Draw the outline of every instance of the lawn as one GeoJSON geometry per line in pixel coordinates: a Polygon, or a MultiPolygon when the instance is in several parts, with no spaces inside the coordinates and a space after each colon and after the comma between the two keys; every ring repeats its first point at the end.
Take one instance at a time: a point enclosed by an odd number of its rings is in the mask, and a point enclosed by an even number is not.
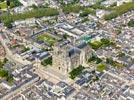
{"type": "Polygon", "coordinates": [[[102,43],[99,41],[93,41],[95,42],[90,42],[89,44],[92,48],[96,50],[100,48],[101,46],[102,48],[102,43]]]}
{"type": "Polygon", "coordinates": [[[96,46],[101,46],[103,44],[99,41],[95,41],[91,43],[96,46]]]}
{"type": "MultiPolygon", "coordinates": [[[[0,5],[1,10],[2,9],[6,9],[7,7],[7,3],[5,2],[1,2],[0,5]]],[[[12,8],[16,6],[17,6],[14,2],[10,2],[10,8],[12,8]]]]}
{"type": "Polygon", "coordinates": [[[6,2],[1,2],[0,5],[1,10],[2,9],[6,9],[7,7],[6,2]]]}
{"type": "Polygon", "coordinates": [[[116,68],[120,68],[118,69],[123,68],[126,66],[126,65],[122,63],[120,63],[116,61],[115,61],[111,58],[107,58],[106,61],[106,63],[111,65],[116,68]]]}
{"type": "Polygon", "coordinates": [[[112,42],[108,39],[102,38],[101,40],[97,41],[89,42],[89,45],[95,50],[96,50],[102,47],[106,47],[112,45],[114,43],[112,42]]]}
{"type": "Polygon", "coordinates": [[[49,35],[47,34],[43,34],[39,36],[36,38],[40,41],[43,41],[49,43],[52,47],[54,44],[57,40],[49,35]]]}

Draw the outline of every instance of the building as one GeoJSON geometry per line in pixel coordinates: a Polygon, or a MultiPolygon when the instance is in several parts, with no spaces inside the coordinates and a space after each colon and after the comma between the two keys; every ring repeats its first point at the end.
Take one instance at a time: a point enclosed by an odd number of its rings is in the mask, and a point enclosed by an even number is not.
{"type": "Polygon", "coordinates": [[[119,6],[125,3],[128,3],[134,1],[132,0],[118,0],[117,2],[117,6],[119,6]]]}
{"type": "Polygon", "coordinates": [[[3,59],[5,57],[6,53],[4,48],[0,43],[0,59],[3,59]]]}
{"type": "Polygon", "coordinates": [[[33,66],[29,65],[25,66],[21,67],[23,68],[18,68],[14,70],[11,72],[13,76],[13,80],[14,79],[12,83],[13,84],[11,84],[5,80],[2,80],[0,83],[0,100],[9,100],[10,97],[14,97],[17,93],[19,93],[24,90],[28,87],[32,85],[39,80],[39,76],[36,74],[32,72],[33,68],[33,66]]]}
{"type": "Polygon", "coordinates": [[[83,65],[85,62],[86,64],[86,62],[91,54],[91,48],[84,42],[80,43],[80,44],[75,46],[71,45],[68,41],[63,42],[65,43],[59,43],[54,46],[53,62],[53,66],[57,68],[55,69],[57,69],[63,73],[64,72],[66,74],[72,70],[74,68],[78,67],[79,65],[83,65]]]}
{"type": "Polygon", "coordinates": [[[115,4],[117,0],[103,0],[105,1],[101,2],[101,6],[102,5],[106,7],[108,7],[114,4],[114,2],[115,4]]]}
{"type": "Polygon", "coordinates": [[[104,10],[96,10],[96,16],[99,18],[105,17],[103,16],[109,13],[108,12],[104,10]]]}
{"type": "Polygon", "coordinates": [[[27,0],[29,1],[25,0],[19,0],[20,2],[21,3],[25,6],[31,6],[35,4],[34,1],[35,0],[27,0]]]}
{"type": "Polygon", "coordinates": [[[40,5],[44,3],[44,0],[18,0],[25,6],[29,6],[36,5],[36,6],[40,5]]]}
{"type": "Polygon", "coordinates": [[[69,36],[77,39],[84,34],[86,33],[82,30],[81,30],[75,26],[65,22],[63,23],[58,23],[55,27],[56,30],[60,32],[65,33],[69,36]]]}

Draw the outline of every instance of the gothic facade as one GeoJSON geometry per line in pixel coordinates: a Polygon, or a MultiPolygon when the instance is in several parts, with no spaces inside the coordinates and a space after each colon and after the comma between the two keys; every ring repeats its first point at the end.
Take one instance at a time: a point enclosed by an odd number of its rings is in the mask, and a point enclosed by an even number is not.
{"type": "Polygon", "coordinates": [[[76,46],[74,46],[69,43],[65,42],[66,43],[58,43],[58,44],[54,46],[53,61],[53,67],[54,67],[59,70],[59,71],[63,73],[67,73],[71,71],[74,68],[79,67],[77,66],[82,65],[87,62],[87,61],[89,57],[92,53],[92,51],[90,47],[90,46],[83,42],[76,46]]]}

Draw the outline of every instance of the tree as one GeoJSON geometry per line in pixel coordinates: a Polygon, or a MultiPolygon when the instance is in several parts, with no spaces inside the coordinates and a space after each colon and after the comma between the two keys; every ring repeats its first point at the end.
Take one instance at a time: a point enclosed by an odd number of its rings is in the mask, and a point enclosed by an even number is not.
{"type": "Polygon", "coordinates": [[[72,13],[77,13],[84,8],[77,4],[70,4],[63,7],[63,12],[65,13],[69,13],[74,12],[72,13]]]}
{"type": "Polygon", "coordinates": [[[118,57],[124,57],[126,54],[122,52],[119,52],[117,56],[118,57]]]}
{"type": "Polygon", "coordinates": [[[134,19],[131,19],[128,23],[129,28],[130,27],[134,27],[134,19]]]}
{"type": "Polygon", "coordinates": [[[95,11],[93,9],[89,8],[85,8],[82,12],[82,14],[81,12],[79,16],[82,17],[88,16],[88,14],[95,14],[95,11]]]}
{"type": "Polygon", "coordinates": [[[3,67],[3,63],[0,59],[0,68],[2,68],[3,67]]]}
{"type": "Polygon", "coordinates": [[[102,62],[102,59],[101,59],[97,57],[96,60],[96,64],[98,64],[102,62]]]}
{"type": "Polygon", "coordinates": [[[12,28],[12,24],[10,23],[13,21],[8,20],[6,21],[4,21],[4,25],[8,28],[12,28]]]}
{"type": "Polygon", "coordinates": [[[6,0],[0,0],[0,2],[4,2],[6,0]]]}
{"type": "Polygon", "coordinates": [[[113,63],[113,59],[111,58],[106,58],[106,63],[108,64],[112,64],[113,63]]]}
{"type": "Polygon", "coordinates": [[[32,6],[33,9],[37,9],[38,8],[34,3],[32,6]]]}
{"type": "Polygon", "coordinates": [[[66,39],[67,39],[68,35],[67,34],[63,34],[63,38],[66,39]]]}
{"type": "Polygon", "coordinates": [[[9,83],[12,83],[13,81],[13,76],[10,74],[9,73],[6,79],[9,83]]]}
{"type": "Polygon", "coordinates": [[[7,6],[10,6],[10,0],[6,0],[7,6]]]}
{"type": "Polygon", "coordinates": [[[4,58],[3,62],[4,64],[7,63],[8,59],[6,58],[4,58]]]}
{"type": "Polygon", "coordinates": [[[0,20],[4,23],[4,25],[10,28],[11,27],[12,27],[11,23],[14,21],[19,20],[23,20],[27,18],[31,18],[36,17],[37,18],[45,16],[54,16],[59,14],[58,10],[53,8],[37,8],[39,9],[34,9],[30,11],[24,12],[25,13],[11,15],[11,13],[8,17],[7,14],[2,14],[2,16],[0,16],[0,20]]]}
{"type": "Polygon", "coordinates": [[[8,71],[4,70],[5,69],[0,69],[0,77],[2,77],[3,78],[8,76],[8,71]]]}
{"type": "Polygon", "coordinates": [[[104,16],[105,21],[106,20],[110,20],[119,16],[129,11],[134,10],[134,3],[128,3],[124,4],[120,6],[114,7],[113,12],[109,14],[104,16]]]}
{"type": "Polygon", "coordinates": [[[52,65],[52,57],[50,57],[48,58],[43,60],[41,63],[43,66],[52,65]]]}
{"type": "Polygon", "coordinates": [[[81,65],[78,66],[78,67],[72,70],[69,74],[70,74],[70,78],[73,79],[74,79],[79,75],[80,75],[85,68],[81,65]]]}
{"type": "Polygon", "coordinates": [[[106,69],[106,65],[104,64],[99,64],[97,67],[97,71],[102,72],[104,72],[102,71],[106,69]]]}
{"type": "Polygon", "coordinates": [[[109,46],[111,43],[109,39],[102,38],[101,41],[101,42],[103,45],[104,46],[109,46]]]}
{"type": "Polygon", "coordinates": [[[92,4],[91,8],[96,9],[106,9],[104,5],[103,7],[100,3],[97,3],[93,5],[92,4]]]}
{"type": "Polygon", "coordinates": [[[24,47],[22,51],[21,52],[23,53],[31,49],[28,47],[24,47]]]}
{"type": "Polygon", "coordinates": [[[131,58],[131,60],[134,64],[134,58],[131,58]]]}

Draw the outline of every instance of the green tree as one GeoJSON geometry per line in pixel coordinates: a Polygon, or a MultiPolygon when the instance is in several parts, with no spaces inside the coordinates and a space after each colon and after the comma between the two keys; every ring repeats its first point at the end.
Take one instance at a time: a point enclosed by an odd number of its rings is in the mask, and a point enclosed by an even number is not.
{"type": "Polygon", "coordinates": [[[16,14],[7,16],[7,14],[2,14],[2,16],[0,16],[0,19],[5,25],[6,26],[10,28],[11,26],[12,28],[11,23],[17,20],[25,20],[27,18],[31,18],[36,17],[37,18],[45,16],[54,16],[59,14],[58,10],[57,9],[49,8],[37,8],[39,9],[34,9],[30,11],[19,14],[16,14]]]}
{"type": "Polygon", "coordinates": [[[129,28],[130,27],[134,27],[134,19],[131,19],[128,23],[129,28]]]}
{"type": "Polygon", "coordinates": [[[67,34],[63,34],[63,38],[66,39],[67,39],[68,35],[67,34]]]}
{"type": "Polygon", "coordinates": [[[102,72],[106,69],[106,65],[101,63],[101,65],[100,63],[97,67],[97,71],[102,72]]]}
{"type": "Polygon", "coordinates": [[[110,20],[119,16],[129,11],[134,10],[134,3],[128,3],[124,4],[120,6],[114,7],[113,12],[109,14],[104,16],[105,21],[106,20],[110,20]]]}
{"type": "Polygon", "coordinates": [[[95,11],[93,9],[89,8],[85,8],[82,12],[82,14],[81,12],[79,16],[82,17],[88,16],[88,14],[95,14],[95,11]]]}
{"type": "Polygon", "coordinates": [[[72,70],[69,74],[70,74],[70,78],[73,79],[74,79],[79,75],[80,75],[85,68],[81,65],[78,66],[78,67],[72,70]]]}
{"type": "Polygon", "coordinates": [[[8,71],[5,70],[1,68],[0,71],[0,77],[2,77],[3,78],[8,76],[8,71]]]}
{"type": "Polygon", "coordinates": [[[8,59],[6,58],[4,58],[3,62],[4,64],[7,63],[8,59]]]}
{"type": "Polygon", "coordinates": [[[81,9],[82,10],[84,8],[77,4],[70,4],[63,7],[63,12],[66,13],[71,13],[71,12],[75,13],[79,13],[81,9]]]}
{"type": "Polygon", "coordinates": [[[41,63],[43,66],[52,65],[52,57],[50,57],[48,58],[43,60],[41,63]]]}
{"type": "Polygon", "coordinates": [[[4,2],[6,0],[0,0],[0,2],[4,2]]]}

